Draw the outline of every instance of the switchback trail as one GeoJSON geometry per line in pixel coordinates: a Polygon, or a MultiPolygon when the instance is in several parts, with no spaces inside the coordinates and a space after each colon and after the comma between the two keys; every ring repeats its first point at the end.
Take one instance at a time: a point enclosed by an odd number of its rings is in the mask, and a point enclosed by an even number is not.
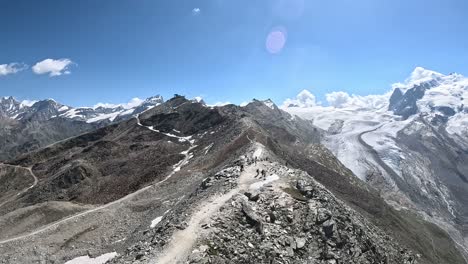
{"type": "Polygon", "coordinates": [[[27,170],[31,177],[33,177],[33,181],[34,180],[32,185],[24,189],[15,196],[0,204],[0,207],[13,200],[14,200],[14,198],[24,193],[33,188],[37,185],[38,181],[38,179],[30,167],[25,167],[14,165],[7,164],[1,163],[0,166],[11,167],[11,168],[22,169],[27,170]]]}

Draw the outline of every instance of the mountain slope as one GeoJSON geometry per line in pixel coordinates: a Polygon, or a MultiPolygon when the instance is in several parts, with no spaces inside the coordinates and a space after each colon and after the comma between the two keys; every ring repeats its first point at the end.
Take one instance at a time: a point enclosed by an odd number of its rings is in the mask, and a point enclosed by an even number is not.
{"type": "Polygon", "coordinates": [[[390,261],[413,263],[465,263],[448,236],[438,228],[407,212],[398,212],[387,205],[377,192],[359,180],[320,144],[324,131],[312,126],[311,122],[295,118],[267,102],[255,101],[245,107],[230,105],[212,108],[178,96],[129,120],[114,124],[22,156],[8,163],[21,168],[30,168],[39,180],[36,186],[3,206],[0,224],[7,233],[2,233],[0,239],[0,253],[7,263],[20,263],[38,261],[61,263],[79,256],[89,255],[94,258],[106,253],[117,251],[120,255],[112,261],[119,263],[151,263],[162,257],[171,261],[174,250],[169,242],[184,234],[192,236],[180,245],[188,258],[197,258],[193,249],[202,247],[213,261],[227,259],[236,263],[256,263],[267,256],[277,261],[304,261],[309,258],[319,261],[337,262],[341,258],[360,263],[384,263],[390,261]],[[277,245],[277,255],[271,255],[272,246],[254,250],[254,256],[240,251],[236,258],[230,255],[237,242],[256,247],[262,235],[257,233],[260,229],[266,237],[264,241],[277,245]],[[229,226],[243,226],[229,242],[219,236],[221,231],[233,235],[229,226]],[[307,230],[302,230],[304,213],[314,219],[315,209],[317,221],[307,230]],[[203,227],[203,232],[198,226],[209,220],[226,219],[203,227]],[[257,168],[267,173],[264,178],[253,175],[257,168]],[[225,244],[218,246],[214,243],[220,239],[225,240],[225,244]],[[205,209],[207,213],[196,214],[197,208],[205,209]],[[282,197],[273,207],[270,200],[282,197]],[[293,240],[279,234],[289,233],[293,240]],[[37,211],[42,211],[48,217],[41,217],[37,211]],[[441,246],[433,248],[433,242],[441,246]]]}
{"type": "Polygon", "coordinates": [[[417,67],[405,84],[398,84],[392,93],[385,95],[387,103],[378,107],[363,107],[350,105],[341,107],[328,107],[316,106],[307,108],[291,107],[285,109],[289,112],[310,120],[326,131],[324,143],[338,158],[360,178],[376,188],[385,199],[396,208],[411,209],[426,219],[435,223],[448,232],[468,256],[467,209],[467,198],[468,184],[466,180],[468,175],[467,165],[468,137],[468,128],[464,122],[468,115],[466,100],[468,93],[468,79],[458,74],[445,75],[417,67]]]}
{"type": "Polygon", "coordinates": [[[5,97],[0,100],[0,160],[5,160],[61,140],[100,128],[113,122],[117,122],[129,119],[133,116],[142,112],[163,102],[162,96],[154,96],[140,102],[134,103],[130,105],[105,105],[92,108],[74,108],[60,104],[51,99],[39,101],[29,105],[24,104],[17,101],[12,97],[5,97]]]}

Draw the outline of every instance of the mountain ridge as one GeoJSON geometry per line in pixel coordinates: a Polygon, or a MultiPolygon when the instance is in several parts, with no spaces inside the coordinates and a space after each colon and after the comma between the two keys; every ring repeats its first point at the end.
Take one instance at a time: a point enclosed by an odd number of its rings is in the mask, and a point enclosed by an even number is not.
{"type": "Polygon", "coordinates": [[[94,257],[117,250],[121,256],[112,260],[118,263],[151,263],[170,246],[169,242],[178,230],[193,230],[190,223],[199,223],[197,214],[192,222],[192,209],[207,203],[219,195],[235,190],[240,185],[255,189],[225,197],[219,217],[230,226],[240,225],[234,241],[242,241],[244,245],[260,243],[261,230],[269,228],[281,237],[272,236],[265,230],[265,241],[273,244],[276,250],[266,244],[252,254],[239,251],[236,256],[228,248],[236,244],[226,243],[221,251],[215,244],[204,242],[206,238],[216,241],[223,238],[216,235],[222,230],[233,234],[229,229],[214,223],[203,227],[203,236],[194,240],[192,246],[212,248],[207,251],[200,251],[202,258],[216,261],[227,260],[239,263],[255,263],[270,258],[277,261],[299,261],[312,258],[318,261],[338,261],[342,258],[357,263],[383,263],[387,260],[403,260],[407,263],[464,263],[449,237],[434,226],[415,216],[394,210],[372,189],[360,181],[325,148],[319,144],[323,139],[323,131],[313,126],[312,122],[292,116],[267,102],[255,100],[244,107],[232,105],[213,108],[178,96],[134,117],[20,156],[8,163],[23,167],[30,167],[39,180],[35,187],[0,208],[7,214],[0,218],[0,226],[13,222],[27,229],[9,227],[0,239],[6,241],[0,249],[2,256],[11,263],[20,263],[29,260],[41,260],[53,263],[62,263],[75,257],[87,255],[94,257]],[[294,221],[296,215],[310,215],[310,228],[307,232],[299,228],[302,224],[294,221]],[[40,209],[49,218],[31,222],[30,218],[40,209]],[[258,168],[268,172],[264,180],[252,174],[258,168]],[[297,211],[291,215],[281,201],[287,202],[297,211]],[[285,196],[274,206],[263,201],[274,201],[276,196],[285,196]],[[434,249],[428,237],[445,246],[434,249]],[[293,241],[283,237],[284,232],[294,235],[293,241]],[[248,169],[248,176],[238,174],[244,169],[248,169]],[[53,228],[40,229],[49,222],[53,228]],[[347,212],[348,217],[342,218],[339,212],[347,212]],[[47,254],[51,249],[55,252],[53,256],[47,254]],[[249,184],[242,184],[246,176],[249,184]]]}

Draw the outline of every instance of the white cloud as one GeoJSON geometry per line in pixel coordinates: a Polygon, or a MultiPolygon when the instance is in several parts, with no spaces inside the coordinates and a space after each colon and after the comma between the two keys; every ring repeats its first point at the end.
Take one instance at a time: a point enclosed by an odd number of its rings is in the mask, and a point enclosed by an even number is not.
{"type": "Polygon", "coordinates": [[[312,93],[307,90],[303,90],[297,95],[295,99],[286,99],[282,106],[286,107],[293,106],[302,107],[304,108],[317,106],[316,98],[312,93]]]}
{"type": "Polygon", "coordinates": [[[411,88],[416,85],[420,85],[422,83],[428,82],[433,80],[438,81],[442,78],[446,76],[442,74],[434,71],[428,70],[422,67],[416,67],[411,74],[409,78],[406,79],[404,83],[399,82],[392,85],[392,89],[393,91],[396,87],[404,91],[411,88]]]}
{"type": "Polygon", "coordinates": [[[193,9],[192,10],[192,15],[194,15],[195,16],[200,14],[201,13],[201,9],[199,8],[195,8],[193,9]]]}
{"type": "Polygon", "coordinates": [[[24,64],[18,63],[11,63],[9,64],[0,64],[0,76],[5,76],[10,74],[14,74],[24,70],[27,69],[28,66],[24,64]]]}
{"type": "Polygon", "coordinates": [[[49,58],[35,64],[32,68],[33,72],[40,75],[41,74],[49,74],[50,77],[59,76],[65,74],[69,74],[71,73],[69,69],[69,67],[74,63],[69,59],[64,58],[56,60],[52,59],[49,58]]]}
{"type": "Polygon", "coordinates": [[[144,102],[144,100],[136,97],[134,98],[132,98],[128,103],[121,105],[126,109],[128,109],[139,106],[140,105],[144,102]]]}
{"type": "Polygon", "coordinates": [[[337,91],[339,92],[334,92],[326,94],[326,99],[329,105],[336,108],[348,108],[352,107],[356,108],[367,108],[378,109],[383,108],[388,106],[388,101],[391,93],[387,93],[383,95],[366,95],[368,96],[349,95],[348,93],[341,91],[337,91]]]}
{"type": "Polygon", "coordinates": [[[342,91],[338,92],[334,92],[327,94],[326,95],[326,99],[330,106],[337,107],[335,108],[340,108],[347,104],[349,102],[350,98],[349,94],[345,92],[340,92],[342,91]]]}
{"type": "MultiPolygon", "coordinates": [[[[349,95],[348,93],[341,91],[329,93],[325,95],[328,105],[335,108],[366,108],[379,109],[388,107],[388,102],[391,92],[381,95],[366,95],[368,96],[349,95]]],[[[297,95],[295,99],[286,99],[283,105],[284,108],[291,107],[309,108],[318,107],[322,107],[321,103],[316,101],[316,97],[311,93],[307,90],[303,90],[297,95]]]]}
{"type": "Polygon", "coordinates": [[[98,103],[92,107],[95,109],[100,107],[107,108],[116,108],[120,106],[124,108],[125,109],[130,109],[136,107],[140,105],[144,102],[144,100],[136,97],[137,98],[132,98],[129,102],[120,104],[102,103],[98,103]]]}

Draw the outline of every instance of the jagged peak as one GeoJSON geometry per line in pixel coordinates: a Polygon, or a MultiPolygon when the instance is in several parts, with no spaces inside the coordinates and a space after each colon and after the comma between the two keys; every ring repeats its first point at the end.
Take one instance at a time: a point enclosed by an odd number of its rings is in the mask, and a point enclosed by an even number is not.
{"type": "Polygon", "coordinates": [[[160,103],[163,102],[163,98],[162,96],[158,94],[159,95],[152,96],[145,99],[145,102],[156,102],[160,103]]]}
{"type": "Polygon", "coordinates": [[[8,101],[15,100],[16,102],[16,99],[12,96],[4,96],[3,98],[2,96],[2,101],[8,101]]]}
{"type": "Polygon", "coordinates": [[[265,100],[261,101],[261,102],[267,106],[272,109],[276,109],[277,107],[275,103],[270,99],[265,100]]]}

